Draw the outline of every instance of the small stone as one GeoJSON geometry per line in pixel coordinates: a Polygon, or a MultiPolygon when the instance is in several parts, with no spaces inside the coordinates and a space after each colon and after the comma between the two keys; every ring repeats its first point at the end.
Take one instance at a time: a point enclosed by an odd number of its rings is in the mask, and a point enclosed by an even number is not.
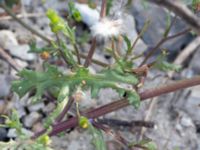
{"type": "Polygon", "coordinates": [[[200,52],[200,48],[199,46],[196,50],[196,52],[194,54],[192,59],[191,60],[189,67],[190,68],[193,70],[196,75],[200,74],[200,67],[199,62],[200,52]]]}
{"type": "Polygon", "coordinates": [[[1,32],[0,30],[0,45],[3,49],[8,50],[11,54],[11,55],[21,58],[23,60],[33,61],[36,57],[34,54],[30,53],[27,52],[30,50],[30,46],[27,44],[19,45],[14,33],[10,31],[6,30],[2,30],[1,32]]]}
{"type": "Polygon", "coordinates": [[[41,125],[43,124],[39,122],[35,124],[34,123],[32,130],[34,133],[37,132],[38,132],[44,129],[43,125],[41,125]]]}
{"type": "Polygon", "coordinates": [[[9,50],[12,55],[22,59],[23,60],[31,61],[35,60],[36,57],[35,54],[31,53],[28,53],[29,49],[30,51],[30,46],[26,44],[22,44],[24,45],[18,45],[14,47],[11,47],[9,50]]]}
{"type": "Polygon", "coordinates": [[[48,103],[43,109],[44,114],[45,113],[49,113],[53,111],[56,106],[54,103],[48,103]]]}
{"type": "Polygon", "coordinates": [[[87,4],[83,4],[75,3],[75,8],[78,9],[79,13],[80,12],[82,19],[83,22],[89,26],[91,26],[95,24],[95,23],[99,21],[100,13],[95,9],[90,8],[87,4]]]}
{"type": "Polygon", "coordinates": [[[22,133],[23,133],[29,137],[33,136],[33,132],[27,129],[23,128],[22,129],[22,133]]]}
{"type": "Polygon", "coordinates": [[[185,127],[194,127],[194,125],[191,119],[191,118],[184,116],[183,116],[180,121],[180,124],[185,127]]]}
{"type": "Polygon", "coordinates": [[[0,33],[0,46],[4,49],[10,50],[8,49],[13,48],[15,47],[13,46],[18,46],[18,43],[14,34],[14,33],[8,30],[1,30],[0,33]]]}
{"type": "Polygon", "coordinates": [[[5,141],[7,138],[7,132],[5,128],[0,128],[0,141],[5,141]]]}
{"type": "Polygon", "coordinates": [[[33,112],[34,110],[35,112],[44,108],[45,107],[44,103],[37,103],[28,107],[29,111],[33,112]]]}
{"type": "Polygon", "coordinates": [[[17,136],[16,131],[17,130],[12,128],[8,130],[7,137],[12,138],[16,138],[17,136]]]}
{"type": "MultiPolygon", "coordinates": [[[[10,128],[7,134],[7,137],[12,138],[16,138],[17,136],[16,129],[11,128],[11,130],[10,128]]],[[[33,135],[33,131],[32,133],[31,131],[24,128],[22,128],[22,134],[23,132],[26,136],[30,136],[29,137],[33,135]]]]}
{"type": "Polygon", "coordinates": [[[4,100],[0,100],[0,113],[1,115],[5,113],[6,104],[4,100]]]}
{"type": "Polygon", "coordinates": [[[0,84],[1,82],[0,91],[0,97],[3,97],[8,95],[10,91],[11,76],[8,75],[4,75],[0,74],[0,84]]]}
{"type": "Polygon", "coordinates": [[[195,86],[197,87],[193,87],[191,93],[192,91],[191,96],[192,97],[200,98],[200,93],[199,95],[200,87],[200,86],[195,86]]]}
{"type": "Polygon", "coordinates": [[[26,113],[23,107],[22,107],[18,109],[17,110],[19,119],[20,118],[21,118],[26,115],[26,113]]]}
{"type": "Polygon", "coordinates": [[[24,68],[28,66],[28,63],[25,61],[23,61],[19,59],[14,59],[17,64],[22,68],[24,68]]]}
{"type": "Polygon", "coordinates": [[[33,125],[34,124],[43,116],[37,112],[32,112],[27,116],[25,117],[24,121],[24,125],[27,127],[32,127],[33,125]]]}

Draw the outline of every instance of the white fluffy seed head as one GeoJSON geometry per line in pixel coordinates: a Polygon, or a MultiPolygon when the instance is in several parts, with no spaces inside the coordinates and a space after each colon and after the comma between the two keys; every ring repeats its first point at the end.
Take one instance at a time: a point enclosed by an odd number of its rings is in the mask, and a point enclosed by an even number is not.
{"type": "Polygon", "coordinates": [[[120,19],[115,20],[111,20],[107,18],[104,18],[102,19],[94,24],[95,25],[91,26],[92,35],[97,37],[104,38],[108,38],[117,36],[121,34],[122,32],[122,20],[120,19]]]}

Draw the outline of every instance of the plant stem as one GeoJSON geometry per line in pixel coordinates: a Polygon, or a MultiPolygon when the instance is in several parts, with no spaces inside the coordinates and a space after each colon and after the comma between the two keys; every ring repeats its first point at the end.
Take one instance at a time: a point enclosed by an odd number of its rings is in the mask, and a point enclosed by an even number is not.
{"type": "MultiPolygon", "coordinates": [[[[90,49],[88,53],[88,55],[85,61],[84,66],[87,67],[91,64],[92,58],[95,51],[96,45],[96,38],[95,36],[92,40],[91,48],[90,49]]],[[[102,0],[101,11],[100,16],[100,20],[104,17],[106,16],[106,8],[107,0],[102,0]]]]}
{"type": "Polygon", "coordinates": [[[77,59],[79,66],[81,63],[81,62],[79,50],[76,44],[73,44],[73,48],[74,47],[77,59]]]}
{"type": "Polygon", "coordinates": [[[150,50],[150,51],[140,65],[140,67],[145,64],[150,57],[154,54],[155,54],[155,52],[159,51],[159,47],[164,43],[169,40],[173,39],[184,34],[189,33],[187,32],[191,31],[191,29],[186,29],[182,31],[177,33],[178,34],[175,34],[171,36],[166,37],[160,40],[156,46],[150,50]]]}
{"type": "MultiPolygon", "coordinates": [[[[96,59],[91,59],[91,63],[92,61],[93,63],[103,67],[108,67],[109,65],[109,64],[102,62],[96,59]]],[[[81,53],[80,52],[80,57],[86,59],[87,57],[87,56],[81,53]]],[[[73,51],[72,52],[75,56],[75,52],[73,51]]]]}
{"type": "Polygon", "coordinates": [[[64,108],[62,112],[61,112],[55,120],[55,123],[57,123],[61,122],[64,117],[67,113],[71,107],[74,101],[75,100],[71,97],[70,97],[68,102],[64,108]]]}
{"type": "Polygon", "coordinates": [[[0,2],[0,7],[4,9],[7,14],[8,14],[15,20],[25,28],[42,39],[49,43],[51,43],[51,40],[45,36],[40,33],[36,30],[30,27],[31,26],[27,24],[18,18],[16,16],[3,2],[0,2]]]}
{"type": "Polygon", "coordinates": [[[91,64],[92,58],[95,51],[96,45],[96,38],[95,36],[92,40],[91,48],[90,49],[87,57],[85,61],[84,66],[87,67],[91,64]]]}
{"type": "Polygon", "coordinates": [[[142,29],[139,34],[138,34],[136,39],[134,41],[130,49],[129,48],[125,56],[125,59],[129,58],[128,57],[132,52],[134,48],[138,41],[142,36],[147,29],[150,23],[150,21],[149,21],[145,22],[145,23],[142,29]]]}
{"type": "Polygon", "coordinates": [[[100,19],[101,19],[106,16],[107,2],[107,0],[102,0],[101,10],[100,15],[100,19]]]}
{"type": "MultiPolygon", "coordinates": [[[[189,79],[185,79],[171,83],[170,84],[155,88],[152,88],[143,92],[139,93],[141,101],[158,96],[179,90],[190,87],[198,85],[200,85],[200,76],[199,76],[189,79]]],[[[127,99],[120,99],[122,100],[115,101],[100,107],[92,110],[86,111],[83,113],[81,114],[89,118],[97,118],[104,115],[122,108],[126,107],[130,105],[127,99]]],[[[69,128],[71,128],[77,126],[78,122],[78,118],[76,117],[74,117],[66,121],[64,121],[54,126],[52,131],[50,134],[50,135],[54,135],[59,133],[69,128]]],[[[32,138],[35,138],[37,137],[46,131],[42,131],[41,132],[34,134],[36,135],[32,138]]]]}
{"type": "Polygon", "coordinates": [[[187,24],[191,26],[194,31],[198,34],[200,34],[200,21],[199,17],[192,12],[182,1],[172,0],[149,0],[149,2],[151,2],[155,3],[160,6],[163,6],[174,13],[175,14],[181,17],[187,24]]]}

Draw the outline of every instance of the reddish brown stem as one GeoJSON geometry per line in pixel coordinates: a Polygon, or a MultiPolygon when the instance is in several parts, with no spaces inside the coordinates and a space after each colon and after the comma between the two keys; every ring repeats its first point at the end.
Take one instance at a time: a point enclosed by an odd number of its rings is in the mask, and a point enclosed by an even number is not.
{"type": "Polygon", "coordinates": [[[74,101],[74,98],[70,97],[68,102],[61,113],[60,114],[55,120],[55,123],[57,123],[61,122],[64,117],[67,113],[71,107],[74,101]]]}
{"type": "Polygon", "coordinates": [[[107,6],[106,8],[107,4],[107,0],[102,0],[101,10],[100,14],[100,18],[102,18],[106,16],[106,12],[107,6]]]}
{"type": "Polygon", "coordinates": [[[92,58],[95,51],[96,45],[96,38],[95,36],[92,40],[92,44],[87,57],[85,61],[84,66],[87,67],[91,64],[92,58]]]}
{"type": "MultiPolygon", "coordinates": [[[[87,67],[91,64],[92,58],[94,54],[96,46],[96,38],[95,36],[92,40],[92,44],[90,49],[88,53],[88,55],[85,61],[84,66],[87,67]]],[[[106,16],[106,8],[107,0],[102,0],[101,10],[100,15],[100,19],[101,19],[106,16]]]]}
{"type": "MultiPolygon", "coordinates": [[[[174,82],[167,85],[162,86],[157,88],[153,88],[140,93],[139,96],[140,94],[141,101],[154,97],[159,96],[163,94],[165,94],[186,88],[198,85],[200,85],[200,76],[198,76],[190,79],[186,79],[174,82]]],[[[89,118],[97,118],[104,115],[117,110],[125,107],[129,105],[130,105],[127,99],[122,99],[105,105],[95,109],[87,111],[84,113],[81,114],[84,115],[89,118]]],[[[64,121],[54,126],[52,131],[50,134],[50,135],[54,135],[59,133],[69,128],[71,128],[77,126],[78,122],[78,118],[76,117],[74,117],[66,121],[64,121]]],[[[41,131],[41,132],[36,134],[33,138],[35,138],[45,132],[46,131],[41,131]]]]}
{"type": "Polygon", "coordinates": [[[158,51],[159,51],[159,47],[164,43],[169,40],[173,39],[177,37],[185,34],[189,32],[190,31],[192,30],[190,29],[186,29],[184,30],[179,32],[171,36],[166,37],[160,40],[156,46],[151,50],[150,51],[140,65],[140,67],[145,64],[150,57],[158,51]]]}

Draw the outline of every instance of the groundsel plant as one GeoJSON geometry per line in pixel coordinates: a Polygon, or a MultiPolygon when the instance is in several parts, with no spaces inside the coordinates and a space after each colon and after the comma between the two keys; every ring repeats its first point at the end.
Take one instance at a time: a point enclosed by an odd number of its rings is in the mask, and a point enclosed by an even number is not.
{"type": "MultiPolygon", "coordinates": [[[[169,92],[181,88],[195,85],[199,82],[199,78],[197,78],[181,82],[175,86],[157,89],[157,92],[148,90],[146,95],[138,92],[139,88],[143,85],[143,80],[149,69],[153,67],[165,71],[173,70],[177,71],[179,69],[171,64],[166,62],[165,55],[161,54],[154,62],[136,68],[134,61],[140,57],[131,55],[136,42],[132,42],[126,35],[120,35],[124,33],[122,29],[123,21],[119,19],[112,20],[105,16],[107,3],[111,6],[111,1],[102,0],[101,15],[95,14],[95,19],[90,19],[88,25],[92,33],[92,44],[87,56],[83,55],[80,51],[76,35],[76,27],[71,25],[75,21],[87,21],[88,12],[83,15],[84,9],[91,9],[85,4],[75,4],[71,1],[68,6],[69,14],[69,20],[60,17],[56,11],[52,9],[48,9],[46,14],[49,20],[49,25],[52,31],[55,35],[55,40],[45,40],[49,42],[45,47],[38,48],[35,43],[32,43],[30,52],[39,54],[44,61],[44,70],[39,72],[34,70],[24,69],[18,72],[19,79],[12,83],[12,90],[22,97],[30,92],[34,93],[32,97],[32,102],[35,103],[43,101],[44,93],[52,95],[55,99],[56,107],[46,119],[44,126],[45,129],[31,136],[26,136],[21,130],[22,126],[15,110],[13,112],[10,118],[6,118],[7,120],[5,126],[7,127],[16,129],[19,137],[16,141],[8,143],[0,143],[0,146],[6,149],[20,148],[22,149],[29,150],[28,146],[32,145],[32,149],[40,150],[45,149],[51,149],[50,146],[51,141],[50,136],[58,134],[70,128],[78,126],[84,130],[87,130],[92,137],[92,142],[96,149],[97,150],[106,150],[106,145],[102,133],[112,133],[105,126],[98,122],[97,118],[108,113],[129,105],[133,105],[135,109],[139,108],[142,99],[145,99],[160,94],[169,92]],[[109,88],[110,88],[116,91],[121,99],[122,100],[91,110],[83,110],[79,105],[85,98],[85,91],[90,90],[91,98],[99,100],[98,99],[99,90],[109,88]],[[114,63],[108,64],[92,58],[96,45],[95,39],[99,37],[106,39],[112,38],[111,54],[115,61],[114,63]],[[123,36],[123,42],[128,46],[124,50],[124,54],[121,54],[115,49],[118,41],[113,38],[119,36],[123,36]],[[95,63],[103,68],[98,73],[91,73],[88,67],[91,63],[95,63]],[[76,112],[72,119],[67,119],[68,110],[76,103],[76,112]],[[64,71],[58,66],[50,61],[52,59],[61,61],[65,63],[64,67],[69,71],[64,71]],[[82,63],[83,60],[89,63],[82,63]],[[155,65],[158,61],[159,65],[155,65]]],[[[146,142],[129,143],[125,144],[125,140],[120,141],[121,137],[114,140],[116,140],[125,147],[128,148],[141,147],[145,149],[150,149],[146,142]]],[[[144,25],[144,29],[141,31],[140,36],[148,26],[144,25]]],[[[156,148],[150,144],[151,150],[156,148]]],[[[6,6],[2,5],[5,10],[8,10],[6,6]]]]}

